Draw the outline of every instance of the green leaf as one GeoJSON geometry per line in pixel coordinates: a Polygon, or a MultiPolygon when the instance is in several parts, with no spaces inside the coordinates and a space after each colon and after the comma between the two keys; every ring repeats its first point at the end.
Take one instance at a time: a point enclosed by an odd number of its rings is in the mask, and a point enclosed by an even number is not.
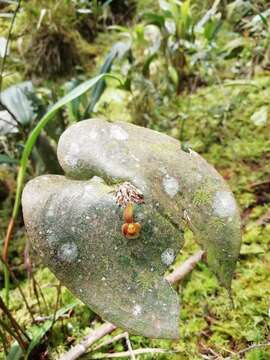
{"type": "Polygon", "coordinates": [[[18,161],[15,159],[10,158],[9,156],[4,154],[0,154],[0,164],[18,164],[18,161]]]}
{"type": "MultiPolygon", "coordinates": [[[[102,74],[109,73],[113,64],[114,60],[125,55],[130,48],[130,44],[128,44],[123,42],[119,42],[114,45],[109,53],[106,57],[99,74],[102,74]]],[[[84,118],[86,118],[90,116],[96,104],[105,90],[106,86],[104,79],[101,79],[93,88],[91,98],[91,100],[84,114],[84,118]]]]}
{"type": "Polygon", "coordinates": [[[22,358],[23,354],[23,352],[21,348],[17,342],[16,340],[12,345],[10,350],[6,358],[6,360],[20,360],[22,358]]]}
{"type": "Polygon", "coordinates": [[[263,247],[258,244],[254,243],[253,243],[249,245],[243,244],[241,248],[241,255],[252,255],[263,254],[265,252],[263,248],[263,247]]]}
{"type": "Polygon", "coordinates": [[[228,42],[225,47],[224,50],[226,52],[225,59],[230,59],[236,57],[243,49],[245,44],[245,40],[241,37],[238,37],[228,42]]]}
{"type": "Polygon", "coordinates": [[[34,93],[33,83],[29,81],[28,82],[24,82],[9,87],[9,88],[2,92],[1,99],[2,102],[9,110],[15,117],[20,124],[24,126],[29,125],[32,121],[35,116],[32,105],[32,101],[29,98],[27,94],[34,93]]]}
{"type": "MultiPolygon", "coordinates": [[[[67,115],[70,122],[76,122],[81,120],[82,118],[82,113],[87,106],[88,102],[87,94],[85,92],[84,94],[67,104],[67,115]]],[[[65,90],[65,94],[66,94],[71,91],[81,83],[80,79],[73,79],[65,84],[64,86],[65,90]]]]}
{"type": "Polygon", "coordinates": [[[262,126],[266,125],[268,118],[268,106],[263,106],[251,116],[251,121],[257,126],[262,126]]]}
{"type": "Polygon", "coordinates": [[[163,28],[165,23],[165,17],[161,15],[159,15],[155,13],[149,12],[147,12],[143,14],[143,18],[146,22],[148,24],[152,24],[158,26],[159,28],[163,28]]]}

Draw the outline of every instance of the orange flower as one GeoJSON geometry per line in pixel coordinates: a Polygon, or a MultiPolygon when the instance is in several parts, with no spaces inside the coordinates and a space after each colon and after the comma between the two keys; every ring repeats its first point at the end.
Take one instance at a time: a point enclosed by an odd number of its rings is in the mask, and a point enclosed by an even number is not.
{"type": "Polygon", "coordinates": [[[138,223],[134,223],[133,210],[133,206],[131,202],[129,202],[124,210],[124,223],[122,226],[122,233],[125,237],[129,239],[133,239],[137,238],[140,234],[141,229],[141,225],[138,223]]]}

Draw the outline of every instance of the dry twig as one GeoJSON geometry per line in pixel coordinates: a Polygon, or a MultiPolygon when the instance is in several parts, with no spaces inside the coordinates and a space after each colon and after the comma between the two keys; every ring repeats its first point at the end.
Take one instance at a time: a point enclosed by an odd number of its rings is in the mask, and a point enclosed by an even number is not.
{"type": "Polygon", "coordinates": [[[252,350],[266,347],[270,346],[270,342],[265,342],[267,343],[258,344],[254,344],[246,348],[241,350],[242,351],[237,352],[230,356],[225,358],[224,360],[230,360],[235,359],[236,356],[238,356],[238,357],[252,350]]]}
{"type": "Polygon", "coordinates": [[[11,39],[12,32],[15,22],[16,17],[20,9],[21,4],[21,0],[18,0],[18,2],[12,18],[10,27],[9,28],[7,40],[6,45],[4,51],[4,55],[2,59],[1,67],[0,72],[0,98],[1,96],[2,86],[3,78],[3,74],[5,66],[7,56],[8,52],[9,43],[11,39]]]}
{"type": "Polygon", "coordinates": [[[133,349],[132,348],[131,343],[130,341],[128,332],[124,332],[114,337],[113,338],[106,341],[105,341],[99,345],[94,348],[93,351],[97,350],[104,346],[106,346],[114,342],[118,341],[123,338],[125,338],[126,342],[130,355],[130,356],[132,360],[136,360],[133,349]]]}
{"type": "Polygon", "coordinates": [[[197,264],[202,258],[204,254],[204,250],[199,250],[199,251],[192,255],[177,268],[171,273],[166,277],[166,279],[170,284],[174,284],[179,282],[183,280],[195,267],[197,264]]]}
{"type": "MultiPolygon", "coordinates": [[[[177,351],[168,350],[159,348],[145,348],[143,349],[139,349],[133,350],[133,354],[136,355],[140,355],[148,353],[154,354],[155,353],[176,353],[177,351]]],[[[93,359],[115,358],[129,357],[130,356],[130,352],[128,351],[124,351],[126,352],[120,352],[109,354],[101,354],[93,355],[92,358],[93,359]]]]}
{"type": "Polygon", "coordinates": [[[116,326],[112,324],[108,323],[105,323],[97,329],[93,331],[88,335],[85,338],[82,342],[78,344],[73,347],[58,360],[74,360],[78,358],[85,353],[90,346],[97,341],[117,328],[116,327],[116,326]]]}

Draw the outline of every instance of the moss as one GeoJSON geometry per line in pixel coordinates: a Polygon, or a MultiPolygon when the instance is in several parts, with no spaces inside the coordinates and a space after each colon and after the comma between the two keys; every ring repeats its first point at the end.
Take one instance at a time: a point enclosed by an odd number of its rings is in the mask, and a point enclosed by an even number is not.
{"type": "Polygon", "coordinates": [[[208,192],[208,191],[203,188],[199,188],[201,189],[197,190],[193,198],[193,204],[200,207],[201,206],[206,206],[211,204],[212,200],[212,194],[208,192]]]}
{"type": "Polygon", "coordinates": [[[214,228],[216,232],[218,232],[226,225],[223,219],[218,217],[213,217],[210,223],[209,222],[209,226],[214,228]]]}

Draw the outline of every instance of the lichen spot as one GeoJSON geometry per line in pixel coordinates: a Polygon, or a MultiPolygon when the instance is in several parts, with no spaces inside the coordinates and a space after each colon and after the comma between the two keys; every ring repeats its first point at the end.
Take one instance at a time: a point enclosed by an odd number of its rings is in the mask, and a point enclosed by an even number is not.
{"type": "Polygon", "coordinates": [[[179,184],[176,178],[166,175],[163,179],[163,184],[165,192],[172,198],[178,193],[179,189],[179,184]]]}
{"type": "Polygon", "coordinates": [[[170,266],[174,261],[175,257],[175,253],[173,249],[169,248],[167,248],[161,255],[161,259],[162,263],[166,265],[166,266],[170,266]]]}
{"type": "Polygon", "coordinates": [[[129,136],[127,132],[119,126],[117,125],[112,125],[110,131],[110,133],[111,137],[117,140],[122,141],[127,140],[129,136]]]}
{"type": "Polygon", "coordinates": [[[136,304],[133,308],[133,315],[136,316],[140,315],[142,312],[142,307],[140,305],[136,304]]]}
{"type": "Polygon", "coordinates": [[[236,204],[234,199],[231,193],[227,191],[217,191],[214,196],[213,205],[213,210],[214,214],[218,216],[223,218],[228,217],[230,217],[234,215],[236,208],[236,204]]]}
{"type": "Polygon", "coordinates": [[[79,160],[79,159],[71,155],[67,155],[64,157],[64,161],[67,166],[71,168],[76,168],[78,166],[79,160]]]}
{"type": "Polygon", "coordinates": [[[76,244],[72,242],[68,242],[70,243],[66,243],[61,246],[58,252],[58,257],[60,261],[68,263],[72,263],[73,262],[77,259],[78,255],[78,249],[76,244]]]}
{"type": "Polygon", "coordinates": [[[58,239],[56,235],[52,233],[49,233],[47,237],[46,238],[47,243],[50,247],[55,245],[58,241],[58,239]]]}

